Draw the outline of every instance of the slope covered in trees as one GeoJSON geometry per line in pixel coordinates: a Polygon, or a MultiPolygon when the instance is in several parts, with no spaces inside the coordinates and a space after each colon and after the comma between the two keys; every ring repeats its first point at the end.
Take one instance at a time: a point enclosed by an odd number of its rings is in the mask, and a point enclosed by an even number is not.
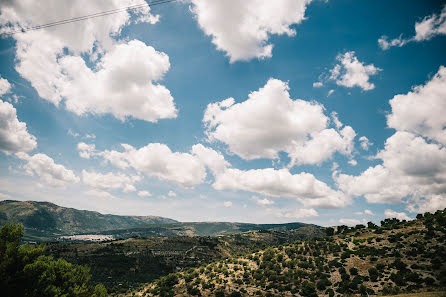
{"type": "Polygon", "coordinates": [[[226,259],[165,276],[143,288],[136,294],[142,296],[300,296],[304,297],[329,296],[342,296],[353,294],[357,296],[390,295],[402,292],[422,292],[436,290],[444,290],[446,286],[446,210],[418,215],[416,220],[406,222],[395,219],[387,219],[381,222],[381,227],[369,222],[368,226],[360,225],[353,227],[342,226],[326,229],[330,236],[260,249],[255,249],[242,256],[231,256],[226,259]]]}

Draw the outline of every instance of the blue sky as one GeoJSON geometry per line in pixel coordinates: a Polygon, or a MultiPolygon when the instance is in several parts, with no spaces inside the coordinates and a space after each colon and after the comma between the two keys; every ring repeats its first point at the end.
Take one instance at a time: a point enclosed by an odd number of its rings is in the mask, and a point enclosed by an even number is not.
{"type": "MultiPolygon", "coordinates": [[[[139,215],[160,215],[184,221],[234,221],[266,223],[300,221],[325,225],[378,221],[386,217],[413,218],[417,213],[446,207],[446,124],[441,115],[446,112],[446,54],[446,10],[440,1],[356,1],[281,1],[251,0],[234,9],[240,2],[192,0],[165,4],[126,13],[14,35],[2,35],[0,41],[0,186],[0,199],[51,201],[60,205],[109,213],[139,215]]],[[[38,7],[25,6],[22,1],[0,4],[0,32],[7,32],[9,26],[23,28],[140,3],[136,1],[89,1],[84,4],[48,0],[38,7]]]]}

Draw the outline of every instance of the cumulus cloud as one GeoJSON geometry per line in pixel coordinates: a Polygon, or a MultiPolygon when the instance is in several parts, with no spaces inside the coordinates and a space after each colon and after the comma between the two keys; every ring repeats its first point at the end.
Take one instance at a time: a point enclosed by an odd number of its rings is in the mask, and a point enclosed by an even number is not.
{"type": "Polygon", "coordinates": [[[100,198],[118,198],[106,191],[96,189],[92,189],[85,192],[86,195],[95,197],[100,198]]]}
{"type": "Polygon", "coordinates": [[[336,64],[333,69],[330,70],[330,75],[329,80],[334,80],[337,85],[343,86],[348,88],[359,87],[365,91],[371,90],[375,88],[375,85],[369,81],[370,76],[377,74],[381,69],[376,67],[372,64],[367,65],[366,66],[364,62],[360,62],[356,56],[354,51],[350,51],[343,54],[339,54],[336,59],[340,62],[340,64],[336,64]]]}
{"type": "Polygon", "coordinates": [[[345,155],[350,155],[353,147],[353,141],[356,134],[350,126],[346,126],[342,130],[329,128],[330,120],[324,113],[324,107],[320,104],[299,99],[291,100],[289,93],[288,83],[275,79],[270,79],[263,88],[249,94],[248,99],[240,103],[236,103],[232,97],[219,102],[208,104],[203,119],[207,129],[206,132],[209,140],[214,141],[218,140],[227,144],[230,151],[247,160],[259,158],[278,158],[278,153],[282,151],[287,153],[291,160],[290,166],[297,164],[319,164],[326,160],[330,159],[335,152],[339,152],[345,155]]]}
{"type": "Polygon", "coordinates": [[[11,89],[11,84],[5,79],[0,76],[0,97],[1,97],[5,94],[9,93],[11,89]]]}
{"type": "Polygon", "coordinates": [[[16,110],[13,105],[7,102],[0,100],[0,150],[7,154],[11,153],[22,152],[27,152],[33,150],[37,145],[36,137],[30,134],[27,129],[26,123],[18,121],[16,110]]]}
{"type": "Polygon", "coordinates": [[[174,191],[170,190],[167,195],[170,197],[176,197],[177,195],[174,191]]]}
{"type": "Polygon", "coordinates": [[[429,40],[438,35],[446,35],[446,4],[440,13],[435,13],[429,16],[427,16],[420,22],[416,22],[415,27],[415,36],[408,38],[403,38],[402,35],[395,39],[389,40],[387,36],[382,36],[378,39],[378,43],[382,50],[386,50],[394,46],[401,47],[405,45],[410,42],[419,42],[429,40]]]}
{"type": "Polygon", "coordinates": [[[386,209],[384,213],[387,219],[388,218],[396,218],[400,220],[405,220],[407,221],[412,219],[405,213],[403,212],[397,212],[390,209],[386,209]]]}
{"type": "Polygon", "coordinates": [[[373,216],[375,215],[371,210],[367,209],[365,211],[364,209],[364,214],[370,215],[373,216]]]}
{"type": "Polygon", "coordinates": [[[408,210],[412,212],[434,211],[446,207],[446,137],[445,130],[446,123],[443,116],[446,112],[446,105],[442,102],[445,95],[445,68],[441,66],[439,72],[429,81],[425,85],[415,87],[413,91],[406,94],[397,95],[390,101],[393,112],[388,115],[388,126],[398,130],[387,139],[383,150],[379,151],[375,158],[382,161],[382,164],[368,168],[358,176],[335,174],[335,178],[341,190],[351,196],[364,196],[368,202],[383,203],[405,203],[408,210]]]}
{"type": "Polygon", "coordinates": [[[96,171],[90,171],[82,170],[82,177],[83,183],[90,186],[100,190],[107,191],[119,189],[125,192],[132,192],[136,191],[134,183],[138,182],[142,179],[141,176],[135,175],[131,176],[120,173],[114,173],[110,172],[105,174],[94,172],[96,171]]]}
{"type": "Polygon", "coordinates": [[[292,174],[286,169],[281,169],[277,170],[272,168],[245,170],[245,171],[233,168],[228,168],[223,172],[215,176],[215,180],[213,187],[218,190],[240,190],[252,192],[272,197],[283,197],[294,198],[305,206],[312,207],[322,207],[327,208],[346,206],[350,201],[342,192],[334,190],[320,180],[316,179],[314,175],[308,173],[292,174]]]}
{"type": "Polygon", "coordinates": [[[361,136],[359,139],[360,145],[363,150],[368,151],[369,147],[373,145],[373,143],[369,141],[370,140],[366,137],[365,136],[361,136]]]}
{"type": "Polygon", "coordinates": [[[271,34],[295,36],[296,32],[291,26],[302,22],[305,18],[305,11],[307,6],[312,0],[279,0],[275,1],[261,0],[247,0],[243,1],[231,0],[216,0],[212,1],[200,0],[191,0],[192,4],[191,10],[195,15],[199,25],[205,34],[212,37],[212,43],[216,45],[217,49],[225,52],[229,57],[231,62],[247,60],[254,58],[262,59],[271,57],[272,53],[273,45],[268,42],[271,34]]]}
{"type": "Polygon", "coordinates": [[[79,177],[76,176],[72,170],[66,169],[63,165],[55,163],[53,159],[46,155],[41,153],[35,154],[31,156],[23,152],[19,152],[15,154],[18,158],[26,162],[23,166],[27,174],[32,176],[36,175],[40,177],[41,180],[52,186],[64,187],[68,184],[76,183],[79,182],[79,177]]]}
{"type": "MultiPolygon", "coordinates": [[[[128,117],[154,122],[160,119],[176,117],[177,112],[170,91],[163,86],[155,83],[161,79],[170,66],[168,56],[139,41],[120,42],[114,39],[120,32],[124,26],[130,23],[130,13],[123,12],[112,17],[99,18],[76,23],[13,35],[17,42],[16,51],[17,60],[16,69],[21,76],[30,81],[40,96],[58,106],[62,100],[68,110],[80,115],[88,113],[97,114],[109,113],[122,120],[128,117]],[[94,68],[88,67],[86,61],[87,57],[94,68]]],[[[46,1],[45,5],[21,0],[1,3],[0,32],[23,27],[33,26],[54,21],[54,14],[68,18],[90,14],[94,11],[104,11],[137,3],[137,0],[127,0],[97,1],[93,3],[82,1],[73,2],[65,0],[60,1],[54,0],[46,1]]],[[[138,21],[153,23],[158,22],[158,17],[150,14],[150,6],[135,10],[138,21]]]]}
{"type": "Polygon", "coordinates": [[[252,196],[251,199],[253,199],[256,203],[257,204],[261,206],[265,206],[274,204],[274,201],[270,200],[266,198],[262,199],[256,196],[252,196]]]}
{"type": "Polygon", "coordinates": [[[302,209],[297,209],[293,211],[273,211],[277,217],[287,218],[298,219],[317,217],[319,216],[318,212],[314,209],[313,208],[307,209],[302,209]]]}
{"type": "Polygon", "coordinates": [[[146,191],[140,191],[136,194],[140,197],[151,197],[152,195],[150,192],[146,191]]]}
{"type": "Polygon", "coordinates": [[[346,225],[352,226],[360,224],[364,224],[365,222],[365,220],[349,219],[345,218],[341,218],[340,220],[339,218],[339,223],[346,225]]]}
{"type": "Polygon", "coordinates": [[[232,202],[230,201],[226,201],[222,204],[226,207],[231,207],[232,206],[232,202]]]}
{"type": "Polygon", "coordinates": [[[77,149],[79,152],[79,156],[82,158],[88,159],[95,154],[95,144],[89,144],[82,142],[81,142],[77,144],[77,149]]]}
{"type": "Polygon", "coordinates": [[[388,115],[387,120],[388,126],[400,131],[407,131],[419,135],[425,136],[446,146],[446,117],[444,116],[446,111],[446,67],[441,66],[436,74],[424,85],[414,87],[412,91],[405,94],[400,94],[395,96],[389,101],[392,108],[392,113],[388,115]]]}
{"type": "Polygon", "coordinates": [[[203,182],[206,176],[206,170],[203,164],[197,156],[187,153],[172,152],[167,145],[156,143],[151,143],[143,147],[137,149],[127,144],[122,144],[124,152],[114,151],[108,151],[98,152],[97,155],[102,157],[113,165],[121,169],[132,168],[149,176],[153,176],[163,180],[173,182],[187,188],[192,187],[203,182]]]}

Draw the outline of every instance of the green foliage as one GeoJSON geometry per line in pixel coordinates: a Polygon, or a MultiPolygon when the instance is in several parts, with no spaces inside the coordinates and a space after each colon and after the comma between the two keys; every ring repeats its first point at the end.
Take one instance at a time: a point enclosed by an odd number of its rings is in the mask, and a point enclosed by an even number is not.
{"type": "Polygon", "coordinates": [[[54,260],[52,256],[45,255],[45,247],[42,245],[36,247],[28,245],[20,245],[20,240],[23,236],[23,230],[21,225],[15,224],[5,224],[0,230],[0,286],[4,295],[9,296],[25,296],[54,297],[58,296],[69,297],[73,296],[86,297],[104,297],[108,295],[105,289],[101,284],[95,287],[90,286],[90,277],[89,268],[85,266],[75,266],[62,259],[54,260]]]}
{"type": "Polygon", "coordinates": [[[316,297],[318,296],[314,284],[308,283],[310,282],[305,281],[302,285],[302,288],[300,294],[304,297],[316,297]]]}
{"type": "Polygon", "coordinates": [[[325,229],[326,231],[326,235],[329,236],[333,236],[334,234],[334,228],[330,227],[329,227],[325,229]]]}

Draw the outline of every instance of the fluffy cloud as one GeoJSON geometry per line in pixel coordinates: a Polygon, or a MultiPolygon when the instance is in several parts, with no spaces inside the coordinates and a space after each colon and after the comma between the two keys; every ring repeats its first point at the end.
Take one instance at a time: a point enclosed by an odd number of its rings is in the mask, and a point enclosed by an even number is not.
{"type": "Polygon", "coordinates": [[[5,94],[9,93],[11,88],[11,86],[9,82],[5,79],[0,77],[0,97],[1,97],[5,94]]]}
{"type": "Polygon", "coordinates": [[[100,190],[107,191],[113,190],[120,189],[124,192],[133,192],[137,190],[133,184],[140,181],[141,177],[137,175],[131,176],[126,175],[121,173],[117,174],[110,172],[106,174],[99,173],[92,171],[90,172],[83,169],[82,173],[82,177],[83,183],[90,186],[100,190]]]}
{"type": "Polygon", "coordinates": [[[415,27],[415,36],[408,38],[403,38],[401,35],[397,38],[389,40],[387,36],[382,36],[378,41],[379,46],[384,50],[386,50],[394,46],[402,47],[403,46],[410,42],[419,42],[431,39],[438,35],[446,35],[446,4],[442,10],[439,14],[434,14],[427,16],[420,22],[416,22],[415,27]]]}
{"type": "Polygon", "coordinates": [[[363,136],[359,138],[361,148],[364,150],[368,151],[369,147],[373,145],[373,143],[371,143],[367,137],[363,136]]]}
{"type": "Polygon", "coordinates": [[[20,152],[15,155],[20,159],[26,161],[23,167],[28,175],[38,175],[40,178],[42,180],[48,184],[54,186],[65,186],[68,184],[75,183],[79,182],[79,178],[75,175],[73,171],[66,169],[63,165],[55,163],[53,159],[46,155],[41,153],[37,154],[31,156],[22,152],[20,152]]]}
{"type": "Polygon", "coordinates": [[[446,117],[444,116],[446,111],[446,67],[441,66],[436,74],[424,85],[414,87],[412,91],[405,94],[400,94],[395,96],[389,101],[392,108],[392,113],[388,115],[387,120],[388,126],[400,131],[406,131],[425,136],[446,146],[446,117]]]}
{"type": "Polygon", "coordinates": [[[443,116],[446,112],[446,105],[442,102],[445,95],[445,76],[446,68],[441,67],[438,73],[428,82],[423,86],[416,86],[412,92],[407,94],[397,95],[390,101],[392,108],[392,113],[388,115],[388,126],[398,130],[386,140],[385,147],[375,157],[383,162],[366,170],[358,176],[352,176],[343,174],[335,175],[339,188],[349,195],[356,196],[364,196],[369,202],[386,203],[405,203],[409,211],[414,212],[433,211],[446,207],[446,138],[445,129],[446,123],[443,116]]]}
{"type": "Polygon", "coordinates": [[[26,123],[18,121],[16,110],[10,103],[0,100],[0,151],[6,153],[25,152],[33,150],[37,146],[36,137],[28,133],[26,123]]]}
{"type": "MultiPolygon", "coordinates": [[[[123,12],[110,17],[97,18],[81,22],[13,35],[17,42],[17,62],[16,69],[22,77],[30,81],[41,97],[57,105],[64,99],[66,108],[77,114],[91,113],[96,114],[109,113],[122,120],[129,116],[146,121],[155,122],[159,119],[176,117],[176,110],[170,92],[165,87],[154,82],[160,80],[170,66],[168,56],[139,41],[134,40],[126,43],[118,42],[114,40],[124,26],[130,23],[130,13],[123,12]],[[88,67],[83,57],[88,57],[94,69],[88,67]]],[[[87,15],[94,11],[103,11],[139,3],[135,0],[97,1],[93,3],[82,1],[71,2],[66,0],[60,1],[54,0],[46,1],[44,5],[24,0],[1,2],[0,31],[8,31],[11,24],[14,29],[47,23],[54,20],[54,14],[67,18],[87,15]]],[[[159,17],[151,15],[148,6],[135,11],[138,21],[152,23],[156,23],[159,17]]]]}
{"type": "Polygon", "coordinates": [[[307,6],[312,0],[278,0],[274,1],[262,0],[247,0],[243,1],[231,0],[216,0],[212,1],[200,0],[190,0],[193,4],[191,10],[195,14],[200,27],[208,35],[212,37],[212,42],[216,45],[217,49],[226,52],[232,62],[240,60],[249,60],[253,58],[267,58],[272,56],[273,45],[267,42],[271,34],[294,36],[296,32],[291,26],[302,22],[305,18],[305,11],[307,6]]]}
{"type": "Polygon", "coordinates": [[[226,207],[231,207],[232,206],[232,202],[230,201],[226,201],[222,204],[226,207]]]}
{"type": "Polygon", "coordinates": [[[306,206],[311,207],[323,207],[327,208],[336,207],[342,207],[349,203],[349,199],[342,192],[334,190],[324,183],[315,178],[312,174],[306,173],[292,174],[286,169],[282,169],[278,170],[271,168],[247,170],[245,171],[233,168],[228,168],[223,172],[215,176],[215,180],[213,187],[218,190],[240,190],[252,192],[272,197],[283,197],[294,198],[306,206]]]}
{"type": "Polygon", "coordinates": [[[92,189],[85,192],[86,195],[95,197],[100,198],[118,198],[113,195],[105,191],[94,189],[92,189]]]}
{"type": "Polygon", "coordinates": [[[66,98],[65,104],[67,109],[79,115],[87,113],[100,114],[110,113],[122,120],[129,116],[146,121],[155,122],[159,119],[176,117],[177,112],[170,91],[165,87],[153,82],[161,79],[170,67],[168,55],[156,51],[153,47],[149,46],[138,40],[133,40],[127,43],[116,45],[101,58],[96,67],[97,71],[92,71],[81,57],[75,56],[65,56],[58,61],[65,76],[59,85],[59,90],[62,97],[66,98]]]}
{"type": "Polygon", "coordinates": [[[407,221],[412,219],[405,213],[403,212],[397,212],[390,209],[386,209],[384,213],[387,219],[388,218],[396,218],[400,220],[405,220],[407,221]]]}
{"type": "Polygon", "coordinates": [[[372,216],[376,215],[370,210],[366,209],[365,211],[364,209],[364,214],[371,215],[372,216]]]}
{"type": "Polygon", "coordinates": [[[140,191],[136,194],[140,197],[151,197],[152,195],[150,192],[146,191],[140,191]]]}
{"type": "Polygon", "coordinates": [[[381,69],[376,67],[372,64],[366,65],[362,62],[360,62],[356,56],[354,51],[350,51],[343,54],[338,55],[336,59],[340,62],[340,64],[336,64],[333,69],[330,70],[330,75],[329,79],[336,81],[336,84],[349,88],[352,88],[356,86],[359,87],[365,91],[374,89],[375,85],[369,82],[370,76],[377,74],[381,69]]]}
{"type": "Polygon", "coordinates": [[[229,98],[220,102],[209,104],[206,109],[203,120],[206,126],[208,139],[212,141],[218,140],[227,144],[230,151],[245,159],[268,158],[277,158],[280,151],[285,151],[292,160],[290,166],[297,164],[318,164],[332,157],[336,151],[346,155],[350,154],[353,147],[353,140],[356,134],[351,127],[347,126],[340,131],[328,127],[331,121],[324,113],[324,107],[320,104],[299,99],[291,100],[287,83],[276,79],[270,79],[263,88],[250,93],[247,100],[237,104],[233,98],[229,98]]]}
{"type": "Polygon", "coordinates": [[[174,191],[170,190],[167,195],[170,197],[176,197],[177,195],[174,191]]]}
{"type": "Polygon", "coordinates": [[[309,209],[299,209],[289,212],[272,212],[276,214],[276,216],[286,218],[300,219],[305,218],[318,217],[319,215],[317,211],[315,209],[311,208],[309,209]]]}
{"type": "Polygon", "coordinates": [[[158,143],[151,143],[141,148],[137,149],[127,144],[123,144],[124,152],[114,151],[107,151],[96,153],[101,156],[113,165],[123,169],[130,167],[149,176],[153,176],[163,180],[173,182],[184,187],[192,187],[203,182],[206,176],[206,170],[202,162],[194,154],[173,152],[166,145],[158,143]]]}
{"type": "Polygon", "coordinates": [[[252,196],[251,199],[253,199],[256,203],[257,204],[261,206],[265,206],[274,204],[274,201],[270,200],[266,198],[262,199],[256,196],[252,196]]]}
{"type": "Polygon", "coordinates": [[[77,150],[79,151],[79,156],[82,158],[88,159],[95,154],[95,144],[88,144],[83,142],[79,142],[77,146],[77,150]]]}
{"type": "Polygon", "coordinates": [[[351,226],[360,224],[364,224],[365,222],[365,220],[350,219],[342,218],[340,220],[339,218],[339,223],[346,225],[350,225],[351,226]]]}

